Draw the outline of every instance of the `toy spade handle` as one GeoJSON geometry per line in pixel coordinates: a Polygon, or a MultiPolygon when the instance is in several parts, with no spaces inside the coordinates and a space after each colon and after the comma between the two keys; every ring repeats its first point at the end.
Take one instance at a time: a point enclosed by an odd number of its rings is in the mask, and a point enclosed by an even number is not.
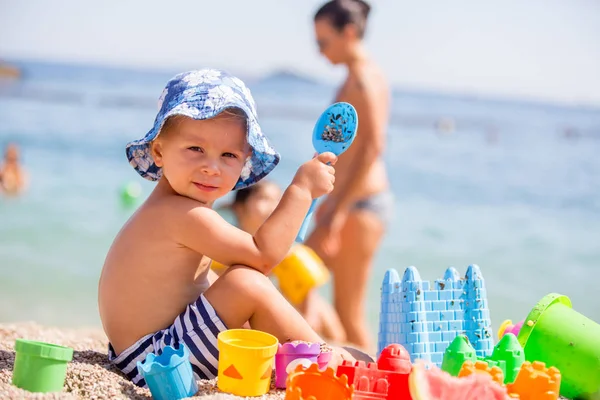
{"type": "Polygon", "coordinates": [[[312,215],[314,211],[317,200],[318,199],[313,199],[313,200],[306,216],[301,226],[298,234],[296,238],[296,242],[301,243],[304,241],[308,227],[312,218],[312,215]]]}

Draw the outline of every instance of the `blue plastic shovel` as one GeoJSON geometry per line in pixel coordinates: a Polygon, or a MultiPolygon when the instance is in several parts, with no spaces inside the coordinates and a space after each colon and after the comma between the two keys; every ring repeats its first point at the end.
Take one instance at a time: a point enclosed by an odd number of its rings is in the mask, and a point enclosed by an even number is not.
{"type": "MultiPolygon", "coordinates": [[[[315,125],[313,132],[312,142],[315,149],[319,154],[326,152],[333,152],[337,157],[348,149],[355,139],[358,126],[358,117],[355,109],[351,104],[344,102],[339,102],[331,105],[323,112],[315,125]]],[[[303,242],[316,204],[317,199],[314,199],[296,238],[296,242],[303,242]]]]}

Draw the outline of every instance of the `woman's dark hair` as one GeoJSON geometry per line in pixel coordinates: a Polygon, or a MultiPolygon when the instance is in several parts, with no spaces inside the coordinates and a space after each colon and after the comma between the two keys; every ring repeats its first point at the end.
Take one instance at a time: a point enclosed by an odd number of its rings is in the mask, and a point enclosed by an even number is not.
{"type": "Polygon", "coordinates": [[[367,19],[371,9],[371,7],[365,0],[330,0],[318,9],[314,17],[315,21],[323,18],[327,18],[335,29],[342,31],[347,25],[352,24],[356,26],[358,35],[361,39],[363,37],[365,32],[367,19]]]}

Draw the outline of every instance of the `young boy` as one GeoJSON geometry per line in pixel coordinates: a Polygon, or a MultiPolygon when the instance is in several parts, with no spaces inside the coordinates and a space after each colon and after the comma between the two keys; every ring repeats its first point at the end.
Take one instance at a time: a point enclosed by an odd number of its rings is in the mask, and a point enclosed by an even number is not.
{"type": "MultiPolygon", "coordinates": [[[[137,372],[136,363],[151,352],[161,353],[165,346],[184,342],[191,352],[190,360],[197,378],[210,379],[217,375],[218,356],[217,335],[227,329],[240,328],[249,322],[252,328],[270,333],[281,341],[298,340],[323,343],[321,339],[294,308],[285,300],[265,275],[284,258],[291,246],[313,199],[329,193],[333,189],[335,156],[331,153],[320,154],[300,167],[275,210],[253,236],[229,224],[212,209],[213,202],[233,189],[241,189],[257,182],[273,170],[281,158],[262,132],[258,122],[253,98],[242,81],[222,71],[206,69],[177,75],[168,82],[159,101],[159,111],[152,128],[143,139],[130,142],[125,149],[131,164],[142,177],[158,182],[152,193],[119,232],[107,255],[99,284],[99,310],[104,329],[109,339],[109,359],[138,386],[145,387],[145,382],[137,372]],[[216,280],[210,270],[211,259],[231,267],[216,280]]],[[[344,349],[334,349],[333,365],[344,359],[354,360],[344,349]]]]}

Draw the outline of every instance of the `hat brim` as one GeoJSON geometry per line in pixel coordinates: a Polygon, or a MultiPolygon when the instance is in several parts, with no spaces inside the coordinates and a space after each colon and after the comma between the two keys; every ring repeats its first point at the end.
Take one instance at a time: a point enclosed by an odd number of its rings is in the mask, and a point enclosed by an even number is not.
{"type": "Polygon", "coordinates": [[[252,154],[246,161],[239,178],[233,189],[238,190],[255,184],[269,174],[278,164],[280,160],[280,156],[271,144],[269,140],[264,134],[258,122],[250,111],[243,103],[229,102],[222,105],[218,108],[201,113],[195,112],[195,105],[187,102],[183,102],[156,119],[153,128],[141,139],[130,142],[126,145],[126,154],[130,164],[143,178],[152,181],[158,181],[162,176],[162,168],[158,167],[155,163],[150,150],[151,143],[158,137],[166,120],[170,117],[177,115],[181,115],[197,120],[204,120],[213,118],[227,109],[236,108],[241,109],[247,116],[247,141],[252,150],[252,154]]]}

